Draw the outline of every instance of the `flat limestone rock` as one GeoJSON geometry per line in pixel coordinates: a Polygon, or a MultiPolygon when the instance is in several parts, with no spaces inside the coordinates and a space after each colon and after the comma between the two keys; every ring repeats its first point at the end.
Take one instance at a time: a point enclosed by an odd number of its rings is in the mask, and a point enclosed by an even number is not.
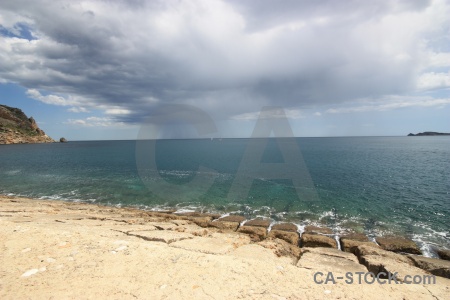
{"type": "Polygon", "coordinates": [[[249,245],[244,245],[235,249],[230,252],[230,254],[241,257],[249,259],[265,261],[274,259],[278,256],[270,249],[269,249],[257,244],[247,244],[249,245]]]}
{"type": "Polygon", "coordinates": [[[376,247],[371,246],[371,245],[370,245],[365,244],[358,246],[355,252],[355,254],[359,259],[361,262],[362,257],[371,255],[372,256],[378,256],[387,259],[398,261],[403,263],[412,265],[412,264],[411,260],[407,257],[403,255],[395,253],[376,247]]]}
{"type": "Polygon", "coordinates": [[[271,230],[268,236],[271,238],[276,238],[281,239],[293,245],[298,246],[299,244],[299,239],[300,241],[299,234],[296,232],[291,232],[279,230],[271,230]]]}
{"type": "Polygon", "coordinates": [[[295,265],[297,261],[301,254],[301,252],[300,248],[280,239],[267,239],[263,241],[258,243],[258,245],[271,250],[277,257],[290,257],[295,265]]]}
{"type": "Polygon", "coordinates": [[[336,240],[330,237],[316,234],[303,233],[301,237],[301,243],[302,247],[322,247],[337,248],[337,244],[336,240]]]}
{"type": "Polygon", "coordinates": [[[161,242],[168,244],[178,241],[195,238],[193,237],[195,236],[189,233],[172,231],[160,230],[153,230],[151,231],[131,231],[127,233],[129,235],[138,237],[148,241],[161,242]]]}
{"type": "Polygon", "coordinates": [[[384,249],[389,251],[398,252],[402,252],[414,254],[421,254],[421,252],[417,245],[411,240],[406,239],[401,237],[393,237],[390,236],[386,237],[378,237],[376,238],[376,242],[384,249]]]}
{"type": "Polygon", "coordinates": [[[239,226],[240,223],[238,222],[231,222],[221,221],[221,219],[219,220],[212,221],[208,223],[208,227],[214,227],[223,230],[227,230],[236,231],[239,226]]]}
{"type": "Polygon", "coordinates": [[[361,233],[351,233],[343,236],[341,236],[341,240],[344,239],[356,241],[363,242],[369,242],[369,238],[365,235],[361,233]]]}
{"type": "Polygon", "coordinates": [[[310,233],[327,234],[333,234],[333,231],[331,229],[323,227],[319,227],[310,225],[305,227],[305,233],[310,233]]]}
{"type": "Polygon", "coordinates": [[[450,260],[450,250],[446,249],[439,249],[437,252],[440,258],[446,260],[450,260]]]}
{"type": "Polygon", "coordinates": [[[319,269],[322,273],[333,272],[334,277],[338,274],[344,274],[348,272],[367,272],[367,268],[359,263],[355,255],[335,249],[329,248],[302,248],[302,254],[297,264],[297,267],[309,269],[319,269]]]}
{"type": "Polygon", "coordinates": [[[340,237],[340,241],[341,247],[343,251],[348,252],[355,254],[356,254],[356,250],[358,246],[365,245],[377,248],[381,248],[378,245],[372,242],[366,241],[368,242],[363,242],[349,239],[340,237]]]}
{"type": "Polygon", "coordinates": [[[190,217],[189,220],[190,220],[197,225],[204,228],[209,227],[209,223],[211,222],[211,217],[190,217]]]}
{"type": "Polygon", "coordinates": [[[232,243],[223,239],[211,237],[197,237],[193,239],[186,239],[171,243],[169,247],[173,247],[191,251],[210,254],[224,254],[234,249],[235,247],[232,243]]]}
{"type": "Polygon", "coordinates": [[[187,212],[183,213],[175,213],[175,215],[184,216],[190,218],[210,218],[210,220],[220,218],[221,215],[219,214],[203,213],[199,212],[187,212]]]}
{"type": "MultiPolygon", "coordinates": [[[[367,269],[375,274],[379,274],[380,272],[396,274],[395,278],[397,278],[400,282],[404,282],[406,276],[413,276],[417,275],[421,276],[425,275],[429,275],[429,273],[421,269],[406,263],[384,257],[373,255],[366,255],[368,256],[363,256],[360,262],[367,267],[367,269]]],[[[412,277],[407,280],[412,281],[412,277]]]]}
{"type": "Polygon", "coordinates": [[[240,223],[245,220],[246,220],[246,218],[242,216],[236,215],[231,215],[219,219],[219,221],[224,222],[235,222],[240,223]]]}
{"type": "Polygon", "coordinates": [[[266,238],[267,236],[267,229],[262,227],[250,226],[245,226],[247,225],[239,227],[237,231],[242,233],[249,234],[253,241],[260,241],[266,238]]]}
{"type": "Polygon", "coordinates": [[[246,224],[243,225],[248,226],[252,226],[268,228],[270,225],[271,221],[268,219],[264,219],[259,218],[251,220],[250,220],[244,223],[246,224]]]}
{"type": "Polygon", "coordinates": [[[429,273],[413,265],[412,260],[406,256],[402,255],[378,248],[376,248],[366,245],[357,246],[356,254],[360,262],[366,266],[369,271],[378,274],[381,272],[387,273],[389,272],[393,274],[397,272],[396,278],[400,281],[404,281],[407,275],[413,276],[416,275],[429,275],[429,273]]]}
{"type": "Polygon", "coordinates": [[[147,225],[151,225],[158,229],[159,230],[175,230],[178,226],[178,225],[174,223],[164,222],[148,222],[147,225]]]}
{"type": "Polygon", "coordinates": [[[346,252],[344,252],[334,248],[316,247],[317,248],[307,247],[303,247],[305,248],[301,248],[301,255],[305,254],[306,253],[313,253],[323,255],[332,256],[345,259],[350,260],[356,263],[359,263],[358,258],[353,254],[346,252]]]}
{"type": "Polygon", "coordinates": [[[280,223],[272,226],[272,230],[286,231],[293,232],[297,232],[298,228],[295,224],[291,223],[280,223]]]}
{"type": "Polygon", "coordinates": [[[408,255],[407,257],[411,259],[416,267],[420,268],[431,273],[432,274],[450,279],[450,261],[425,257],[416,255],[408,255]]]}

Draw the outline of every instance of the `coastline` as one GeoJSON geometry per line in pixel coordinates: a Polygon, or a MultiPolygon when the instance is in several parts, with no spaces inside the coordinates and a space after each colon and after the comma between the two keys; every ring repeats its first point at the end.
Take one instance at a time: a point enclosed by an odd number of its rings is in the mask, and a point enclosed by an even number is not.
{"type": "MultiPolygon", "coordinates": [[[[268,234],[264,222],[244,223],[242,219],[230,217],[217,220],[219,216],[210,214],[155,212],[82,203],[0,196],[0,224],[3,232],[0,242],[2,253],[0,260],[0,298],[5,299],[27,298],[46,299],[51,297],[62,298],[82,298],[109,297],[127,299],[140,298],[228,299],[232,298],[251,299],[296,299],[377,298],[388,297],[394,299],[443,299],[450,293],[450,280],[447,271],[436,277],[436,284],[403,284],[359,283],[348,284],[338,279],[335,284],[318,284],[314,282],[314,274],[332,272],[335,276],[349,272],[376,272],[382,270],[398,272],[398,280],[403,283],[406,275],[431,275],[420,262],[421,256],[405,255],[380,249],[376,246],[350,239],[346,245],[354,245],[350,253],[324,246],[329,242],[325,233],[313,232],[309,235],[313,242],[304,240],[308,235],[303,234],[302,247],[296,246],[295,233],[285,228],[272,229],[268,234]]],[[[428,265],[440,263],[445,267],[450,262],[437,259],[427,259],[428,265]]]]}

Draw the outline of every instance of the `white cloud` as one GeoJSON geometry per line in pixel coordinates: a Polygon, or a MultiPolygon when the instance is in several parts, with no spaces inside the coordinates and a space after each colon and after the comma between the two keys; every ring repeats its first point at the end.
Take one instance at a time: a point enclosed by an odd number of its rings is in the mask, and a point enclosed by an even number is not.
{"type": "MultiPolygon", "coordinates": [[[[108,116],[133,123],[152,107],[168,103],[189,103],[227,118],[238,120],[255,120],[262,105],[276,105],[291,108],[285,112],[290,119],[302,118],[301,109],[324,105],[334,105],[338,111],[349,109],[340,107],[344,103],[366,97],[381,99],[387,95],[406,95],[417,90],[440,89],[449,87],[449,55],[448,51],[450,18],[450,3],[444,0],[426,1],[355,1],[344,2],[328,1],[323,6],[314,2],[292,1],[289,6],[267,1],[256,4],[251,1],[222,1],[218,0],[180,1],[170,0],[134,2],[120,1],[31,1],[21,0],[0,2],[0,24],[17,36],[2,36],[0,46],[0,83],[13,82],[27,88],[30,97],[51,105],[69,106],[70,112],[85,112],[98,109],[108,116]],[[20,36],[19,23],[25,24],[37,39],[30,41],[20,36]]],[[[359,109],[389,109],[382,100],[359,109]]],[[[411,100],[405,99],[395,105],[408,105],[411,100]]]]}
{"type": "Polygon", "coordinates": [[[82,107],[72,107],[68,109],[69,112],[80,113],[84,113],[89,112],[86,108],[82,107]]]}
{"type": "Polygon", "coordinates": [[[76,104],[76,102],[72,99],[67,99],[61,96],[55,95],[49,95],[43,96],[38,90],[34,89],[28,89],[26,93],[29,97],[47,104],[62,106],[67,106],[76,104]]]}
{"type": "Polygon", "coordinates": [[[89,127],[112,127],[123,126],[127,125],[122,122],[118,122],[110,118],[104,117],[89,117],[85,119],[69,119],[66,124],[75,125],[89,127]]]}
{"type": "Polygon", "coordinates": [[[113,108],[110,108],[105,110],[105,114],[110,115],[126,115],[131,113],[131,111],[130,110],[117,107],[113,108]]]}
{"type": "Polygon", "coordinates": [[[236,120],[250,121],[259,119],[260,118],[264,119],[267,118],[271,119],[272,118],[279,118],[298,119],[303,118],[305,117],[301,110],[295,109],[283,109],[283,112],[278,110],[273,110],[267,111],[246,113],[233,116],[229,119],[236,120]]]}
{"type": "Polygon", "coordinates": [[[430,98],[417,98],[411,97],[410,99],[401,97],[394,97],[394,99],[386,100],[386,99],[378,101],[373,104],[367,105],[362,105],[349,107],[331,108],[325,111],[325,113],[333,114],[350,113],[355,113],[377,111],[387,111],[401,108],[414,107],[443,107],[450,104],[450,98],[440,98],[436,99],[430,98]]]}
{"type": "Polygon", "coordinates": [[[450,88],[450,72],[445,73],[441,73],[430,72],[423,74],[418,78],[418,84],[417,84],[420,89],[425,89],[446,88],[450,88]]]}

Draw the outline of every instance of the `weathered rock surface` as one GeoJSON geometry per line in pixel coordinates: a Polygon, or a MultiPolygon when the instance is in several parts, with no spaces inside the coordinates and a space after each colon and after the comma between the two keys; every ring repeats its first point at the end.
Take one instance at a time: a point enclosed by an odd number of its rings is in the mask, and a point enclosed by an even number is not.
{"type": "Polygon", "coordinates": [[[61,137],[59,141],[61,143],[67,143],[67,140],[63,137],[61,137]]]}
{"type": "Polygon", "coordinates": [[[245,220],[246,220],[246,218],[242,216],[236,215],[231,215],[219,219],[219,221],[226,222],[236,222],[240,223],[245,220]]]}
{"type": "Polygon", "coordinates": [[[259,218],[251,220],[250,220],[244,223],[246,224],[243,225],[248,226],[252,226],[268,228],[270,225],[271,221],[268,219],[264,219],[259,218]]]}
{"type": "Polygon", "coordinates": [[[188,217],[189,218],[205,218],[207,217],[211,219],[216,219],[220,218],[221,215],[219,214],[210,213],[192,212],[186,212],[182,213],[176,213],[175,215],[188,217]]]}
{"type": "Polygon", "coordinates": [[[446,260],[450,260],[450,250],[446,249],[439,249],[437,252],[440,258],[446,260]]]}
{"type": "Polygon", "coordinates": [[[283,256],[290,257],[293,261],[295,264],[299,258],[301,254],[301,249],[283,240],[279,239],[267,239],[257,244],[267,249],[271,249],[276,256],[281,257],[285,257],[283,256]]]}
{"type": "Polygon", "coordinates": [[[359,233],[349,233],[351,234],[344,235],[340,238],[343,239],[347,239],[355,241],[364,242],[368,242],[369,240],[367,236],[363,234],[359,233]]]}
{"type": "Polygon", "coordinates": [[[295,224],[291,223],[280,223],[272,226],[272,230],[289,231],[293,232],[297,232],[298,228],[295,224]]]}
{"type": "Polygon", "coordinates": [[[378,274],[382,272],[396,274],[395,278],[402,282],[406,279],[411,282],[411,278],[407,278],[407,276],[424,275],[429,275],[429,273],[415,266],[412,260],[406,256],[381,249],[372,247],[365,245],[357,247],[356,254],[360,263],[365,265],[369,271],[378,274]]]}
{"type": "Polygon", "coordinates": [[[402,252],[414,254],[421,254],[421,252],[417,245],[412,241],[401,237],[389,236],[385,237],[378,237],[376,238],[376,242],[385,250],[396,252],[402,252]]]}
{"type": "Polygon", "coordinates": [[[297,264],[298,267],[310,269],[320,269],[322,273],[329,272],[335,273],[334,275],[340,274],[344,274],[347,272],[367,272],[367,268],[359,263],[357,257],[353,254],[341,251],[337,249],[329,248],[302,248],[300,258],[297,264]]]}
{"type": "MultiPolygon", "coordinates": [[[[269,239],[253,244],[248,235],[234,232],[225,233],[215,229],[198,227],[184,217],[160,213],[79,203],[0,197],[1,212],[0,267],[1,280],[0,299],[70,299],[79,297],[79,291],[83,291],[83,298],[146,299],[259,299],[447,299],[450,291],[450,279],[436,276],[436,284],[374,284],[360,283],[346,284],[343,279],[334,284],[314,284],[314,273],[323,272],[322,281],[327,277],[325,269],[340,275],[348,265],[348,271],[355,270],[350,254],[332,249],[315,248],[303,252],[303,267],[297,267],[301,249],[279,239],[269,239]],[[148,232],[185,238],[184,234],[191,233],[195,237],[169,242],[141,238],[148,232]],[[198,235],[193,232],[202,232],[206,235],[198,235]],[[163,222],[171,223],[164,227],[163,222]]],[[[413,269],[412,276],[417,269],[426,275],[426,271],[407,264],[413,269]]],[[[395,256],[408,257],[391,252],[375,249],[395,256]]]]}
{"type": "Polygon", "coordinates": [[[232,243],[220,238],[202,237],[198,237],[194,239],[185,239],[174,242],[170,244],[171,247],[180,248],[186,250],[194,251],[203,253],[214,254],[224,254],[230,251],[234,248],[232,243]]]}
{"type": "Polygon", "coordinates": [[[373,242],[369,242],[369,240],[367,236],[363,234],[359,233],[353,233],[340,237],[340,241],[341,247],[343,251],[352,253],[356,254],[356,248],[361,245],[366,245],[379,248],[379,246],[373,242]]]}
{"type": "Polygon", "coordinates": [[[366,256],[377,256],[386,259],[398,261],[407,264],[412,265],[412,263],[410,259],[403,255],[389,251],[380,248],[374,247],[367,245],[362,245],[357,247],[355,255],[361,260],[361,257],[366,256]]]}
{"type": "Polygon", "coordinates": [[[333,234],[333,231],[331,229],[323,227],[319,227],[311,225],[305,227],[305,233],[310,233],[327,234],[333,234]]]}
{"type": "Polygon", "coordinates": [[[413,262],[415,266],[431,273],[432,274],[450,279],[450,261],[439,259],[429,258],[421,256],[415,255],[408,255],[408,259],[409,257],[413,262]]]}
{"type": "Polygon", "coordinates": [[[221,218],[220,220],[216,220],[208,222],[208,227],[214,227],[223,230],[227,230],[236,231],[239,226],[240,223],[238,222],[231,222],[221,221],[221,218]]]}
{"type": "Polygon", "coordinates": [[[251,236],[252,241],[260,241],[266,238],[267,236],[267,229],[262,227],[250,226],[246,226],[246,225],[238,228],[238,232],[247,234],[251,236]]]}
{"type": "Polygon", "coordinates": [[[372,242],[362,242],[349,239],[341,238],[340,241],[342,250],[346,252],[350,252],[351,253],[356,254],[356,251],[357,247],[362,245],[366,245],[370,247],[380,248],[378,245],[372,242]]]}
{"type": "Polygon", "coordinates": [[[220,214],[214,214],[195,212],[188,212],[186,213],[177,213],[176,215],[187,219],[193,222],[197,225],[204,228],[209,227],[209,224],[212,220],[220,218],[220,214]]]}
{"type": "Polygon", "coordinates": [[[276,238],[281,239],[293,245],[298,246],[300,238],[298,233],[296,232],[289,231],[275,230],[271,230],[269,233],[269,238],[276,238]]]}
{"type": "Polygon", "coordinates": [[[45,132],[39,128],[33,117],[28,118],[20,109],[11,107],[4,105],[0,105],[0,144],[36,143],[50,143],[55,141],[45,134],[45,132]]]}
{"type": "Polygon", "coordinates": [[[303,233],[301,237],[301,246],[304,247],[322,247],[337,248],[337,244],[336,240],[330,237],[322,235],[316,234],[303,233]]]}
{"type": "Polygon", "coordinates": [[[189,233],[169,231],[170,230],[152,230],[150,231],[133,231],[126,233],[127,235],[134,236],[141,238],[148,241],[165,242],[163,243],[169,244],[177,241],[181,241],[181,240],[194,238],[194,235],[193,235],[189,233]]]}

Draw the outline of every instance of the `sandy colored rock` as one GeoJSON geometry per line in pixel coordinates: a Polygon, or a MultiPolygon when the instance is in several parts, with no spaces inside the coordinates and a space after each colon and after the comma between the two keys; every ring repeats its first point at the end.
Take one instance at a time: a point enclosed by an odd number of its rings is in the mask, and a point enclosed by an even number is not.
{"type": "MultiPolygon", "coordinates": [[[[248,235],[234,232],[222,233],[213,228],[207,229],[209,235],[170,242],[151,241],[126,233],[135,232],[152,232],[181,235],[193,230],[191,222],[177,222],[175,229],[159,230],[150,225],[121,222],[120,217],[124,215],[125,220],[142,218],[142,211],[88,204],[0,197],[0,211],[9,211],[0,217],[0,299],[163,299],[381,299],[448,299],[450,280],[437,276],[436,284],[428,285],[346,284],[342,281],[335,284],[320,285],[313,282],[314,275],[330,265],[327,260],[330,255],[315,255],[316,266],[297,267],[300,249],[280,239],[266,240],[252,244],[248,235]]],[[[160,214],[151,213],[144,218],[151,218],[153,222],[171,222],[178,218],[167,218],[160,214]]],[[[198,231],[207,230],[198,226],[198,231]]]]}
{"type": "Polygon", "coordinates": [[[236,215],[230,215],[219,219],[219,221],[224,222],[235,222],[240,223],[245,220],[246,220],[246,218],[242,216],[236,215]]]}
{"type": "Polygon", "coordinates": [[[250,220],[244,223],[246,224],[243,225],[248,226],[253,226],[266,228],[266,229],[270,226],[271,222],[269,219],[266,219],[258,218],[256,219],[250,220]]]}
{"type": "Polygon", "coordinates": [[[344,239],[356,241],[363,242],[369,242],[369,238],[365,235],[361,233],[351,233],[349,234],[348,234],[341,236],[340,240],[344,239]]]}
{"type": "Polygon", "coordinates": [[[347,239],[343,239],[341,238],[340,240],[341,248],[343,251],[348,252],[355,254],[356,254],[356,248],[362,245],[366,245],[370,247],[380,248],[378,245],[372,242],[363,242],[352,240],[347,239]]]}
{"type": "Polygon", "coordinates": [[[175,242],[170,244],[171,247],[180,248],[186,250],[193,251],[210,254],[224,254],[234,249],[233,243],[220,238],[204,237],[197,237],[193,239],[186,239],[175,242]]]}
{"type": "Polygon", "coordinates": [[[261,247],[261,245],[255,244],[247,244],[249,245],[244,245],[234,249],[230,250],[229,255],[231,255],[254,260],[273,260],[279,257],[284,258],[283,263],[286,264],[292,264],[293,262],[289,255],[277,255],[277,251],[268,247],[261,247]]]}
{"type": "Polygon", "coordinates": [[[161,242],[167,243],[168,244],[186,239],[190,239],[194,237],[192,234],[188,233],[172,231],[150,230],[152,231],[130,231],[126,233],[127,235],[134,236],[141,238],[148,241],[161,242]]]}
{"type": "Polygon", "coordinates": [[[303,233],[301,237],[301,246],[304,247],[322,247],[337,248],[337,244],[336,240],[330,237],[322,235],[317,234],[313,234],[303,233]]]}
{"type": "Polygon", "coordinates": [[[240,223],[238,222],[226,222],[218,220],[215,220],[207,223],[209,227],[214,227],[222,230],[235,231],[236,231],[239,226],[240,223]]]}
{"type": "Polygon", "coordinates": [[[440,258],[446,260],[450,260],[450,250],[446,249],[438,249],[437,252],[440,258]]]}
{"type": "Polygon", "coordinates": [[[387,237],[378,237],[376,238],[376,242],[385,250],[396,252],[402,252],[414,254],[421,254],[421,252],[417,245],[411,240],[406,239],[401,237],[393,237],[389,236],[387,237]]]}
{"type": "Polygon", "coordinates": [[[331,229],[323,227],[319,227],[311,225],[305,227],[305,233],[310,233],[327,234],[333,234],[333,231],[331,229]]]}
{"type": "Polygon", "coordinates": [[[298,233],[297,232],[293,232],[277,230],[271,230],[269,233],[268,237],[272,238],[276,238],[281,239],[295,246],[298,246],[300,238],[298,233]]]}
{"type": "Polygon", "coordinates": [[[340,241],[341,247],[343,251],[352,253],[356,254],[356,249],[358,246],[365,245],[379,248],[379,246],[373,242],[369,242],[369,240],[367,236],[363,234],[357,233],[353,233],[340,237],[340,241]]]}
{"type": "Polygon", "coordinates": [[[370,245],[363,244],[365,245],[358,246],[355,252],[355,255],[360,259],[360,261],[363,256],[378,256],[387,259],[398,261],[407,264],[412,265],[411,261],[407,256],[396,253],[382,249],[378,247],[373,247],[370,245]]]}
{"type": "Polygon", "coordinates": [[[298,227],[295,224],[291,223],[280,223],[272,226],[271,230],[276,230],[285,231],[296,232],[298,231],[298,227]]]}
{"type": "Polygon", "coordinates": [[[208,227],[210,222],[211,222],[211,217],[193,217],[189,219],[197,225],[204,228],[208,227]]]}
{"type": "Polygon", "coordinates": [[[415,255],[408,255],[408,259],[409,257],[413,262],[415,266],[431,273],[432,274],[450,279],[450,261],[439,259],[429,258],[421,256],[415,255]]]}
{"type": "Polygon", "coordinates": [[[246,226],[246,225],[238,228],[237,232],[243,233],[250,235],[253,241],[260,241],[266,238],[267,236],[267,229],[262,227],[250,226],[246,226]]]}
{"type": "Polygon", "coordinates": [[[295,265],[301,254],[301,249],[283,240],[279,239],[267,239],[263,241],[258,243],[258,245],[271,250],[277,257],[288,257],[293,260],[292,261],[295,265]]]}
{"type": "Polygon", "coordinates": [[[333,272],[335,276],[344,274],[348,272],[367,272],[366,266],[359,264],[358,260],[355,255],[335,249],[331,248],[302,248],[302,253],[300,258],[297,264],[297,267],[305,268],[310,269],[320,269],[322,273],[329,272],[333,272]]]}
{"type": "Polygon", "coordinates": [[[206,213],[196,212],[187,212],[183,213],[177,213],[174,215],[184,216],[190,218],[208,218],[211,220],[220,218],[221,215],[219,214],[206,213]]]}
{"type": "Polygon", "coordinates": [[[415,266],[414,265],[412,260],[407,256],[395,253],[385,250],[364,245],[358,247],[356,252],[360,263],[364,264],[371,273],[378,274],[381,272],[388,273],[397,273],[396,278],[403,283],[405,280],[405,276],[424,275],[428,275],[431,274],[415,266]]]}

